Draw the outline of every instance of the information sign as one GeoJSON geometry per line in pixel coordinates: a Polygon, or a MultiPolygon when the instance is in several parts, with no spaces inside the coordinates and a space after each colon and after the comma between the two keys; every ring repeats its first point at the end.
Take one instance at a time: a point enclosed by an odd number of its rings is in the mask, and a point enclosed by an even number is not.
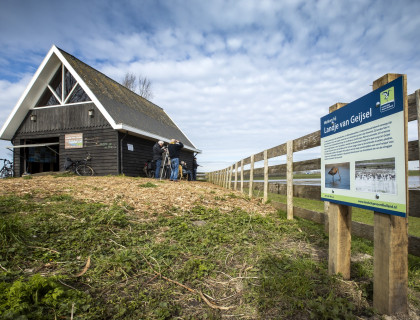
{"type": "Polygon", "coordinates": [[[76,133],[72,134],[65,134],[65,149],[82,148],[83,148],[83,133],[76,133]]]}
{"type": "Polygon", "coordinates": [[[406,216],[406,169],[404,129],[403,76],[384,86],[321,118],[321,200],[358,207],[399,216],[406,216]]]}

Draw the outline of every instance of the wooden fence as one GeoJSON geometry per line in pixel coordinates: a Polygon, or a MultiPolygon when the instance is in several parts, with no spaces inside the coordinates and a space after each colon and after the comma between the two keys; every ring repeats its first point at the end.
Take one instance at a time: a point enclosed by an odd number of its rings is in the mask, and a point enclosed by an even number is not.
{"type": "MultiPolygon", "coordinates": [[[[265,202],[268,198],[268,193],[287,195],[287,204],[271,201],[276,208],[286,210],[289,218],[296,216],[326,225],[326,231],[328,222],[327,209],[322,213],[308,210],[293,206],[293,197],[321,200],[321,186],[293,185],[293,172],[302,171],[321,170],[321,158],[317,158],[303,161],[293,162],[293,153],[305,150],[309,150],[320,146],[320,130],[301,137],[260,152],[239,161],[224,169],[212,172],[206,174],[207,181],[224,187],[228,189],[239,190],[249,189],[249,196],[253,197],[253,190],[261,190],[265,202]],[[288,163],[269,166],[269,159],[286,155],[288,163]],[[287,184],[269,182],[269,175],[286,176],[287,184]],[[264,182],[258,182],[254,181],[254,176],[264,176],[264,182]],[[255,168],[255,163],[264,161],[264,167],[255,168]],[[245,176],[249,176],[248,182],[243,181],[245,176]],[[250,169],[244,170],[245,165],[250,165],[250,169]]],[[[408,122],[415,121],[420,118],[420,89],[407,96],[408,104],[408,122]]],[[[352,221],[351,231],[354,235],[371,240],[374,240],[373,227],[374,226],[352,221]]],[[[409,190],[409,216],[420,218],[420,190],[409,190]]],[[[408,161],[419,160],[419,140],[408,141],[408,161]]],[[[408,252],[413,255],[420,256],[420,237],[409,236],[408,252]]],[[[418,131],[420,137],[420,128],[418,124],[418,131]]]]}

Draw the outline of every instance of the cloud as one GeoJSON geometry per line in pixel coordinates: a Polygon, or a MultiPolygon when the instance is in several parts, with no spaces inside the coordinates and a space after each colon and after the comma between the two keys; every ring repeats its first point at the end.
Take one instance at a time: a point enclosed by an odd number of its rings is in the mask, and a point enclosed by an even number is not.
{"type": "Polygon", "coordinates": [[[0,49],[0,97],[7,96],[7,101],[0,100],[1,122],[19,98],[15,92],[23,93],[26,74],[34,72],[53,43],[119,82],[127,72],[144,75],[151,80],[155,97],[152,101],[164,108],[174,120],[203,153],[199,160],[209,165],[199,169],[210,170],[249,155],[299,137],[319,129],[319,118],[329,112],[327,108],[337,102],[350,102],[371,91],[371,82],[389,71],[408,74],[408,93],[420,88],[420,61],[418,51],[420,21],[416,15],[420,10],[420,3],[415,1],[371,1],[359,0],[346,3],[330,0],[308,1],[250,1],[242,2],[217,0],[209,2],[185,1],[83,1],[77,0],[70,3],[39,1],[35,3],[19,1],[7,2],[0,13],[0,32],[0,41],[3,45],[0,49]]]}

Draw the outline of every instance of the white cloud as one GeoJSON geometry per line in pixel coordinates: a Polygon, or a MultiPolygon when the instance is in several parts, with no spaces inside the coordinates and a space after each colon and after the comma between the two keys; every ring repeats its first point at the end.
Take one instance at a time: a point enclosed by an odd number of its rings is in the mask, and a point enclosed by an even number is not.
{"type": "MultiPolygon", "coordinates": [[[[5,44],[0,50],[0,67],[4,67],[0,84],[0,98],[11,90],[22,93],[24,80],[14,84],[9,78],[18,64],[22,75],[30,68],[36,69],[52,42],[119,82],[127,71],[144,75],[151,79],[156,103],[165,109],[193,142],[205,152],[198,159],[207,164],[204,169],[209,170],[220,166],[319,129],[319,118],[328,112],[328,107],[337,102],[350,102],[369,92],[373,81],[388,72],[408,73],[408,93],[420,88],[420,62],[418,50],[420,22],[416,15],[420,10],[420,3],[412,1],[395,2],[355,1],[346,3],[331,0],[309,1],[247,1],[240,4],[234,1],[219,1],[203,2],[202,1],[128,1],[122,5],[108,1],[73,2],[69,4],[52,4],[48,1],[40,1],[42,5],[24,7],[8,3],[0,15],[0,30],[12,30],[0,33],[0,42],[5,44]],[[39,20],[40,15],[49,19],[39,20]]],[[[7,94],[8,101],[0,101],[1,121],[16,102],[19,96],[7,94]]]]}

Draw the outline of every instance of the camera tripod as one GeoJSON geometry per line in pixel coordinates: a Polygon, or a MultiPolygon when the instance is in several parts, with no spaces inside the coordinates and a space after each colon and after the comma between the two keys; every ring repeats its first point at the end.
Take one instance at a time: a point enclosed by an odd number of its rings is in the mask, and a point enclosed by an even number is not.
{"type": "Polygon", "coordinates": [[[167,171],[167,163],[169,160],[169,152],[167,148],[166,149],[164,153],[165,154],[164,159],[161,166],[160,179],[161,181],[162,179],[162,177],[165,171],[167,171]]]}

